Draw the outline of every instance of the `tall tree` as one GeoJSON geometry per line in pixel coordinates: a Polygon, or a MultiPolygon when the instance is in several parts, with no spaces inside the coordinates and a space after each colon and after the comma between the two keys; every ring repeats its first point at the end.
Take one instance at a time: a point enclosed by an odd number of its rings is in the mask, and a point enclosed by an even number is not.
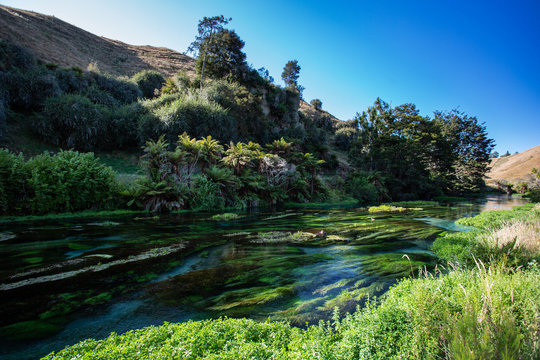
{"type": "Polygon", "coordinates": [[[219,78],[223,78],[227,76],[232,75],[238,78],[247,66],[245,62],[246,55],[241,51],[245,44],[236,33],[234,30],[223,29],[213,35],[212,39],[209,38],[204,41],[209,42],[204,46],[206,50],[206,56],[203,58],[199,57],[196,64],[196,68],[202,77],[203,71],[208,77],[219,78]]]}
{"type": "Polygon", "coordinates": [[[301,68],[298,64],[298,60],[291,60],[289,61],[288,61],[283,70],[282,74],[282,78],[286,86],[293,89],[298,89],[298,83],[299,73],[301,68]]]}
{"type": "Polygon", "coordinates": [[[233,19],[231,18],[226,18],[222,15],[218,16],[206,17],[199,21],[198,28],[198,34],[195,39],[188,48],[188,52],[194,53],[197,57],[203,57],[201,72],[201,76],[200,87],[203,88],[204,79],[204,75],[208,54],[208,47],[213,44],[214,35],[218,32],[222,31],[227,24],[233,19]]]}
{"type": "Polygon", "coordinates": [[[443,135],[452,146],[455,156],[453,169],[455,176],[452,186],[452,191],[459,192],[476,191],[480,189],[484,184],[483,180],[484,176],[489,169],[490,157],[491,152],[494,146],[494,141],[488,137],[484,123],[479,123],[477,119],[457,110],[453,110],[448,112],[435,112],[435,116],[434,121],[438,123],[441,127],[443,135]]]}

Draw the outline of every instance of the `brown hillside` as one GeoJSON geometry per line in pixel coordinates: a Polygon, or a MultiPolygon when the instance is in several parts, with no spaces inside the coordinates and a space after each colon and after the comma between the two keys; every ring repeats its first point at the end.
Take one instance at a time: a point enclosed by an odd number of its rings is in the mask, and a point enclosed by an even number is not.
{"type": "Polygon", "coordinates": [[[30,50],[42,61],[56,63],[62,66],[75,66],[86,69],[90,63],[95,63],[102,72],[117,75],[125,75],[130,76],[142,70],[153,69],[169,76],[184,70],[190,75],[194,74],[194,59],[188,56],[166,48],[149,46],[136,46],[97,36],[52,16],[45,15],[29,11],[15,9],[0,5],[0,39],[9,41],[30,50]]]}
{"type": "Polygon", "coordinates": [[[532,180],[531,170],[534,168],[540,169],[540,145],[539,145],[521,153],[515,154],[509,156],[492,159],[491,164],[491,169],[487,176],[487,182],[488,184],[503,180],[509,183],[531,182],[532,180]]]}

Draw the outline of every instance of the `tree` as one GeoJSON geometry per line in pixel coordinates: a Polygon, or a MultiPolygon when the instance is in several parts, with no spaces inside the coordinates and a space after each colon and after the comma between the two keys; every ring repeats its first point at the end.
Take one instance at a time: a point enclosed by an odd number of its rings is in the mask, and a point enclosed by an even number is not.
{"type": "Polygon", "coordinates": [[[298,83],[297,81],[299,77],[299,73],[301,68],[298,64],[298,60],[291,60],[289,61],[288,61],[283,70],[282,74],[282,78],[286,86],[292,89],[298,89],[298,83]]]}
{"type": "Polygon", "coordinates": [[[201,70],[201,75],[200,86],[202,89],[204,82],[204,75],[208,54],[207,47],[213,43],[214,34],[224,29],[224,26],[228,24],[233,18],[226,18],[222,15],[219,16],[205,17],[199,21],[198,28],[198,34],[195,39],[188,48],[188,52],[195,54],[199,59],[202,55],[203,58],[201,70]]]}
{"type": "Polygon", "coordinates": [[[499,153],[496,151],[492,151],[490,155],[490,158],[497,158],[499,157],[499,153]]]}
{"type": "Polygon", "coordinates": [[[320,110],[322,109],[322,101],[319,99],[312,99],[310,103],[315,109],[320,110]]]}
{"type": "Polygon", "coordinates": [[[262,67],[257,70],[258,75],[263,79],[271,83],[275,82],[274,81],[274,78],[270,75],[269,70],[263,67],[262,67]]]}
{"type": "Polygon", "coordinates": [[[454,180],[451,187],[454,192],[459,192],[478,191],[484,184],[483,180],[485,173],[489,170],[490,156],[494,146],[494,140],[488,138],[487,132],[484,123],[479,123],[477,119],[457,110],[453,110],[449,112],[435,112],[435,116],[434,121],[441,126],[442,134],[451,145],[456,156],[453,164],[454,180]]]}
{"type": "Polygon", "coordinates": [[[234,30],[223,29],[214,34],[213,38],[206,39],[207,44],[204,46],[206,50],[206,56],[202,60],[200,56],[196,64],[196,69],[203,77],[203,73],[212,78],[223,78],[229,75],[239,78],[242,73],[247,66],[245,62],[246,56],[242,51],[245,43],[239,37],[234,30]]]}

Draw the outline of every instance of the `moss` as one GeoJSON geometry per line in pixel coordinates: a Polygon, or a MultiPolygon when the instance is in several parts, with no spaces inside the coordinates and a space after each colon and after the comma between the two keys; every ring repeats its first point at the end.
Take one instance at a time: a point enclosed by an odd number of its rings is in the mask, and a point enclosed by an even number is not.
{"type": "Polygon", "coordinates": [[[402,212],[407,210],[407,209],[403,207],[399,207],[388,205],[381,205],[377,206],[373,206],[368,208],[368,212],[372,213],[383,212],[402,212]]]}
{"type": "Polygon", "coordinates": [[[212,220],[223,221],[225,221],[237,219],[241,216],[240,215],[233,213],[222,213],[224,214],[219,214],[212,216],[212,220]]]}
{"type": "Polygon", "coordinates": [[[112,297],[112,295],[108,292],[103,292],[93,297],[87,298],[84,302],[85,304],[92,305],[96,305],[105,303],[109,301],[112,297]]]}
{"type": "Polygon", "coordinates": [[[21,340],[42,339],[53,335],[59,332],[63,329],[63,325],[41,320],[32,320],[15,323],[0,328],[0,337],[12,340],[21,340]]]}
{"type": "Polygon", "coordinates": [[[42,262],[43,261],[43,257],[29,257],[31,258],[26,258],[23,260],[30,264],[37,264],[42,262]]]}

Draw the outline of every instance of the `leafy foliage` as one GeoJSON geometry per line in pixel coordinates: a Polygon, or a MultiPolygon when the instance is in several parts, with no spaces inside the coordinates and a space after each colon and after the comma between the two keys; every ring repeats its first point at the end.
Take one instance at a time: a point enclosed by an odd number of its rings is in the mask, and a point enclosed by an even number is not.
{"type": "Polygon", "coordinates": [[[163,75],[157,71],[153,70],[144,70],[134,75],[131,79],[140,89],[144,98],[151,98],[156,97],[165,82],[163,75]]]}
{"type": "Polygon", "coordinates": [[[118,191],[114,173],[112,169],[101,164],[92,153],[81,154],[73,151],[62,151],[54,155],[45,153],[25,161],[21,155],[16,156],[5,150],[0,150],[0,212],[14,214],[23,212],[42,213],[77,211],[89,209],[101,209],[107,206],[118,191]]]}

